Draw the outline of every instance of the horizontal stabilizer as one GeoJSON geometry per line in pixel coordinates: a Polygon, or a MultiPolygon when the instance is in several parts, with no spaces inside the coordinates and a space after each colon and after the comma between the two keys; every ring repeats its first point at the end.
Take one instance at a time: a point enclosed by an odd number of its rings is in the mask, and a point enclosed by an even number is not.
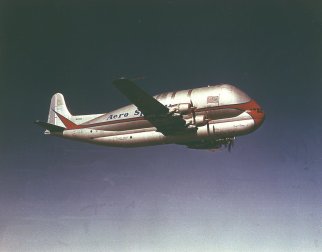
{"type": "Polygon", "coordinates": [[[51,132],[62,132],[66,129],[63,127],[51,124],[46,122],[41,122],[43,121],[36,120],[35,123],[36,124],[47,130],[49,130],[51,132]]]}

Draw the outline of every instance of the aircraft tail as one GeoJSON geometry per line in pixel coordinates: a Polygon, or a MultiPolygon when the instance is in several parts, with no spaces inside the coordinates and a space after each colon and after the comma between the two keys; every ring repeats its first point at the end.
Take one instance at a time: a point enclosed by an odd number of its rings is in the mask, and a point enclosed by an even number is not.
{"type": "Polygon", "coordinates": [[[51,100],[48,118],[47,122],[50,124],[62,127],[66,127],[65,126],[62,121],[59,117],[58,114],[59,114],[68,119],[71,119],[72,116],[67,107],[65,101],[64,97],[61,93],[57,93],[53,95],[51,100]]]}
{"type": "Polygon", "coordinates": [[[82,124],[95,118],[104,115],[102,114],[80,115],[73,116],[69,111],[66,105],[64,97],[61,93],[57,93],[52,96],[49,111],[48,118],[47,122],[43,122],[38,120],[34,122],[42,127],[46,129],[46,135],[49,132],[61,132],[65,130],[74,129],[79,129],[83,127],[79,124],[82,124]],[[76,123],[77,120],[77,125],[76,123]]]}
{"type": "Polygon", "coordinates": [[[48,118],[47,122],[43,122],[38,120],[34,122],[42,127],[46,129],[45,134],[56,133],[62,132],[66,129],[77,129],[81,127],[72,121],[73,116],[72,116],[67,107],[65,102],[64,97],[61,93],[57,93],[52,96],[52,97],[49,110],[48,118]]]}

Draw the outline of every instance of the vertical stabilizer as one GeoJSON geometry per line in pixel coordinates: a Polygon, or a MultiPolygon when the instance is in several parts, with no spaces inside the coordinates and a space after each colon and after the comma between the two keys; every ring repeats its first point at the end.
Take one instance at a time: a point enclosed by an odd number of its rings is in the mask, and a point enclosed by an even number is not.
{"type": "Polygon", "coordinates": [[[55,111],[68,119],[70,119],[72,116],[69,111],[66,105],[64,97],[61,93],[57,93],[55,94],[54,94],[51,100],[48,118],[48,123],[63,127],[64,127],[64,125],[55,112],[55,111]]]}

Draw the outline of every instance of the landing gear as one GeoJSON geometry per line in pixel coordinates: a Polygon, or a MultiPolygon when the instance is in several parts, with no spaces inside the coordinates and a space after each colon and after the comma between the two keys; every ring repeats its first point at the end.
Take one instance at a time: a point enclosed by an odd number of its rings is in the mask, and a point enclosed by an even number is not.
{"type": "Polygon", "coordinates": [[[229,152],[232,150],[234,143],[235,137],[230,137],[228,138],[223,138],[219,139],[209,140],[204,139],[199,141],[188,143],[187,146],[188,148],[197,149],[219,149],[223,147],[227,148],[229,152]]]}

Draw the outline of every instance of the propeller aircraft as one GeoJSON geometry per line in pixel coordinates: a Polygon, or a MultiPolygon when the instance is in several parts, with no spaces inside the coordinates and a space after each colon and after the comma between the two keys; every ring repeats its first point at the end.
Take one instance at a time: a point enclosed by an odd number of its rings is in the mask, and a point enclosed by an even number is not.
{"type": "Polygon", "coordinates": [[[236,137],[248,134],[260,127],[265,118],[264,112],[257,102],[235,86],[228,84],[211,85],[206,87],[162,93],[154,96],[148,94],[129,79],[122,78],[114,81],[114,86],[129,99],[132,104],[107,113],[86,115],[72,115],[67,108],[63,94],[58,93],[54,94],[51,100],[48,118],[47,122],[37,120],[35,123],[46,129],[45,134],[102,145],[120,147],[135,147],[165,144],[177,144],[186,146],[193,149],[215,149],[226,148],[230,151],[236,137]]]}

